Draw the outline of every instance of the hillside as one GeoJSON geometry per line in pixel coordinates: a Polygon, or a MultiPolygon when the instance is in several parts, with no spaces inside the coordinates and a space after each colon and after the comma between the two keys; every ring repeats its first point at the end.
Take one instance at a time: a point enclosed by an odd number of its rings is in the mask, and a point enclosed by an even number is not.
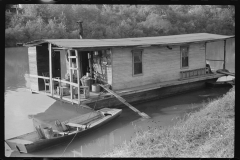
{"type": "Polygon", "coordinates": [[[235,107],[235,88],[232,88],[227,94],[204,105],[204,107],[199,111],[185,115],[175,126],[162,128],[152,129],[145,131],[137,133],[136,137],[129,142],[122,145],[116,147],[111,151],[102,155],[102,157],[180,157],[223,158],[233,158],[234,154],[234,137],[235,107]]]}

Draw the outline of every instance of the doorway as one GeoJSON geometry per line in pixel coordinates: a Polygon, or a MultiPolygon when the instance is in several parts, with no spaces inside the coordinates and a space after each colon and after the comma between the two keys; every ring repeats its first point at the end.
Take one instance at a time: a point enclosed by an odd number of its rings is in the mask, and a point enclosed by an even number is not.
{"type": "Polygon", "coordinates": [[[61,77],[61,65],[60,61],[61,63],[60,55],[60,51],[54,51],[52,57],[52,77],[61,77]]]}
{"type": "Polygon", "coordinates": [[[89,73],[90,72],[89,63],[88,57],[88,53],[92,53],[88,51],[82,51],[81,54],[81,63],[80,61],[81,67],[81,76],[82,76],[86,75],[87,71],[89,73]]]}

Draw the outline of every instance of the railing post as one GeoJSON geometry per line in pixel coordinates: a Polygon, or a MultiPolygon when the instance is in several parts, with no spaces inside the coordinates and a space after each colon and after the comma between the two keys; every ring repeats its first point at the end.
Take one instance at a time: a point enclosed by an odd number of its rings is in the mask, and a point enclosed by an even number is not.
{"type": "Polygon", "coordinates": [[[224,41],[224,60],[223,69],[227,68],[226,67],[226,38],[224,41]]]}
{"type": "MultiPolygon", "coordinates": [[[[72,71],[71,69],[72,65],[72,58],[70,58],[71,54],[70,50],[66,51],[68,52],[69,62],[69,70],[70,78],[70,82],[73,82],[72,71]]],[[[72,93],[73,91],[71,83],[70,85],[70,95],[71,101],[73,98],[73,94],[72,93]]]]}
{"type": "Polygon", "coordinates": [[[80,104],[81,103],[80,98],[80,75],[79,71],[80,67],[79,60],[80,55],[79,55],[77,50],[75,50],[75,55],[77,58],[76,57],[77,71],[77,76],[78,90],[78,103],[80,104]]]}
{"type": "Polygon", "coordinates": [[[50,84],[49,89],[52,96],[53,96],[53,88],[52,73],[52,48],[51,43],[48,43],[49,57],[49,74],[50,78],[49,76],[50,80],[50,84]]]}

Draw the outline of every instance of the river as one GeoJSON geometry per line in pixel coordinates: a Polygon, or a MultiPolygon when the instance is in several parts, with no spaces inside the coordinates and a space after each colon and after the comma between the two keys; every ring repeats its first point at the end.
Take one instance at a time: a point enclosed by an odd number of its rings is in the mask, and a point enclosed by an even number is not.
{"type": "MultiPolygon", "coordinates": [[[[129,140],[134,136],[136,131],[141,130],[146,130],[150,127],[167,126],[175,124],[178,120],[178,118],[186,113],[197,110],[202,106],[202,102],[206,102],[210,99],[213,99],[223,95],[231,88],[227,87],[222,87],[220,88],[207,88],[186,93],[145,103],[134,105],[136,108],[152,117],[151,119],[144,120],[137,114],[128,108],[124,106],[121,116],[114,120],[91,133],[82,137],[76,138],[66,149],[69,142],[65,142],[57,146],[29,154],[21,154],[17,152],[10,152],[9,148],[5,143],[5,156],[18,157],[77,157],[81,156],[85,157],[96,156],[108,150],[117,145],[129,140]]],[[[37,114],[46,111],[51,106],[57,102],[53,99],[42,94],[32,94],[27,89],[29,85],[27,78],[28,70],[28,61],[26,49],[22,48],[16,48],[6,54],[5,52],[5,105],[4,109],[5,119],[4,124],[5,122],[5,139],[11,138],[17,136],[30,132],[34,130],[31,119],[27,118],[29,114],[37,114]]]]}

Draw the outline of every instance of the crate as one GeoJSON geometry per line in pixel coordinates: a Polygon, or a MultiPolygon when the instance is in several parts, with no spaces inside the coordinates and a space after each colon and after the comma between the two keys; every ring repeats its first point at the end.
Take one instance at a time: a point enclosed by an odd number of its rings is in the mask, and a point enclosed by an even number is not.
{"type": "MultiPolygon", "coordinates": [[[[89,93],[89,87],[87,86],[80,86],[80,100],[81,98],[85,99],[89,98],[90,94],[89,93]]],[[[77,86],[74,90],[74,94],[77,95],[78,94],[78,90],[77,86]]]]}

